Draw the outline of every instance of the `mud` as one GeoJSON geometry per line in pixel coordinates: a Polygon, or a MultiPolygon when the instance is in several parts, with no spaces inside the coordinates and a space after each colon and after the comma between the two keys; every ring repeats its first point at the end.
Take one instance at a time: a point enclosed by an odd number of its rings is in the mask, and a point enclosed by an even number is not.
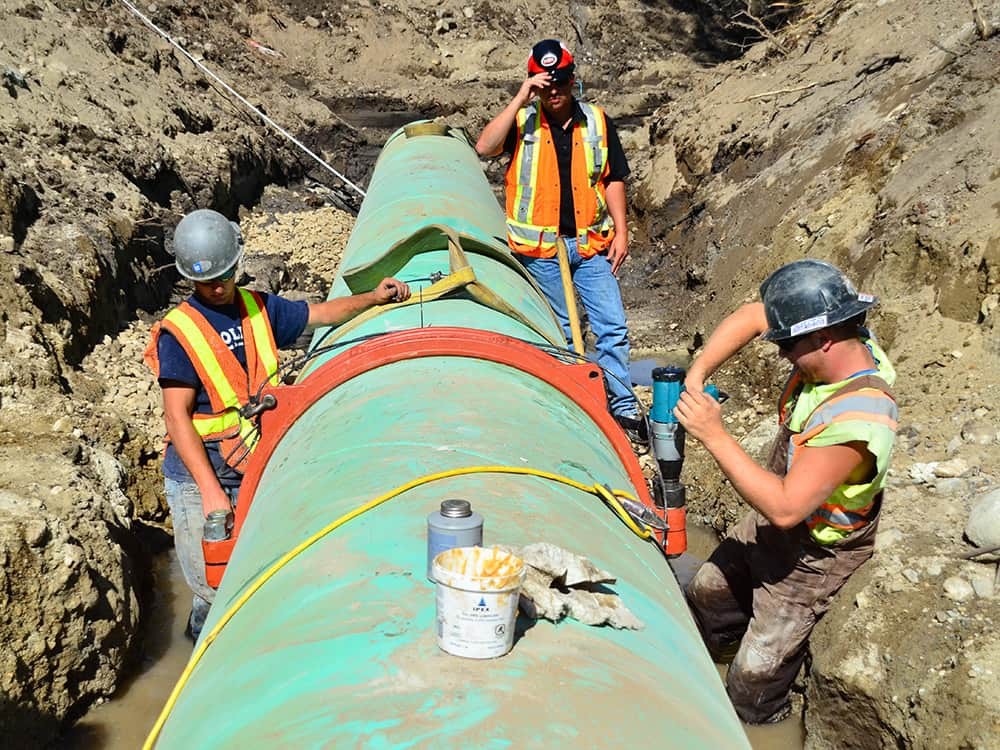
{"type": "MultiPolygon", "coordinates": [[[[547,35],[565,38],[575,52],[586,94],[617,118],[631,165],[631,255],[621,276],[637,355],[684,365],[723,316],[755,294],[759,281],[782,262],[807,255],[834,261],[882,301],[870,321],[898,367],[902,427],[876,555],[840,594],[813,639],[811,660],[801,677],[807,747],[999,747],[1000,649],[995,631],[1000,599],[985,582],[997,564],[964,562],[962,533],[971,503],[997,484],[1000,377],[1000,161],[997,2],[969,1],[815,0],[788,16],[786,4],[706,2],[551,3],[543,12],[526,3],[410,2],[399,6],[364,0],[192,4],[169,1],[144,8],[158,25],[351,180],[364,186],[381,144],[394,126],[413,116],[441,117],[475,134],[515,92],[530,42],[547,35]],[[974,585],[974,597],[954,600],[956,576],[974,585]]],[[[44,745],[135,673],[144,646],[137,636],[150,584],[150,537],[170,529],[157,471],[162,418],[155,384],[140,362],[148,325],[183,294],[166,248],[178,217],[197,205],[243,220],[250,252],[246,282],[308,300],[324,297],[350,227],[357,196],[235,102],[113,0],[80,3],[0,0],[4,29],[0,50],[0,553],[3,557],[0,731],[27,747],[44,745]]],[[[753,452],[763,449],[784,367],[759,343],[718,374],[728,426],[753,452]]],[[[724,533],[743,508],[705,453],[691,448],[686,468],[691,514],[724,533]]],[[[485,169],[499,188],[500,164],[485,169]]]]}

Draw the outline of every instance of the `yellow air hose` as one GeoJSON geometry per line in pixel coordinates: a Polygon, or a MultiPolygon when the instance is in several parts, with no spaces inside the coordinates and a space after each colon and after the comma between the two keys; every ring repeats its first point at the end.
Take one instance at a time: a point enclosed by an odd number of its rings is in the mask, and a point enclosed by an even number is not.
{"type": "Polygon", "coordinates": [[[600,484],[589,486],[564,476],[532,468],[507,466],[472,466],[444,471],[423,476],[395,488],[356,508],[332,522],[286,553],[258,577],[228,609],[198,646],[174,687],[168,699],[143,745],[143,750],[151,750],[186,683],[204,654],[225,626],[254,594],[279,570],[305,550],[334,530],[366,512],[397,496],[417,487],[443,479],[459,476],[482,473],[512,474],[534,476],[564,484],[600,497],[638,537],[647,540],[653,538],[654,531],[649,525],[641,529],[616,499],[621,497],[638,502],[634,496],[621,490],[611,490],[600,484]]]}

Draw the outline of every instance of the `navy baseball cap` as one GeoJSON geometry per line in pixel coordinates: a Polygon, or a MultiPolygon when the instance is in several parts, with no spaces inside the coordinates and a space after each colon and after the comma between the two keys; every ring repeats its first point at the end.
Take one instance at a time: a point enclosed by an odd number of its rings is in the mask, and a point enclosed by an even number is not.
{"type": "Polygon", "coordinates": [[[546,39],[535,44],[528,59],[528,73],[533,75],[545,72],[550,74],[552,82],[559,84],[565,83],[571,79],[575,70],[575,65],[573,57],[566,46],[560,40],[546,39]]]}

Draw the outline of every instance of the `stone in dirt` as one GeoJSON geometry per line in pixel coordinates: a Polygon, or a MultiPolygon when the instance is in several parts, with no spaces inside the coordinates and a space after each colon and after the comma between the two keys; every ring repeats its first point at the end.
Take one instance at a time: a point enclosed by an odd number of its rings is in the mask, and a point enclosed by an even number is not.
{"type": "MultiPolygon", "coordinates": [[[[977,548],[988,549],[1000,546],[1000,487],[984,494],[976,500],[971,510],[965,529],[965,535],[977,548]]],[[[987,553],[977,557],[976,560],[985,561],[1000,559],[1000,550],[994,553],[987,553]]]]}
{"type": "Polygon", "coordinates": [[[971,584],[965,578],[958,576],[953,576],[946,579],[943,585],[944,593],[948,598],[961,603],[970,600],[975,596],[975,592],[971,584]]]}

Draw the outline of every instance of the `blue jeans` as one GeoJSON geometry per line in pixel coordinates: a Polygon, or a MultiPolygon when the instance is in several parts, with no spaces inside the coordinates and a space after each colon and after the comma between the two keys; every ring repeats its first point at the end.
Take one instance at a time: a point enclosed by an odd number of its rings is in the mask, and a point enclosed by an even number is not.
{"type": "MultiPolygon", "coordinates": [[[[202,539],[205,518],[200,491],[194,482],[181,482],[165,477],[165,494],[171,512],[177,556],[186,582],[193,593],[192,608],[189,618],[188,625],[191,636],[197,640],[216,594],[215,590],[207,584],[202,539]]],[[[239,491],[238,487],[224,487],[235,509],[239,491]]]]}
{"type": "MultiPolygon", "coordinates": [[[[610,262],[604,254],[582,259],[578,254],[576,238],[564,238],[574,285],[588,316],[590,327],[596,339],[597,363],[604,371],[609,398],[609,411],[616,416],[636,416],[638,412],[636,397],[632,391],[629,370],[630,351],[625,313],[617,280],[611,272],[610,262]]],[[[568,343],[573,342],[557,257],[547,258],[535,258],[517,254],[517,258],[540,286],[563,328],[568,343]]]]}

